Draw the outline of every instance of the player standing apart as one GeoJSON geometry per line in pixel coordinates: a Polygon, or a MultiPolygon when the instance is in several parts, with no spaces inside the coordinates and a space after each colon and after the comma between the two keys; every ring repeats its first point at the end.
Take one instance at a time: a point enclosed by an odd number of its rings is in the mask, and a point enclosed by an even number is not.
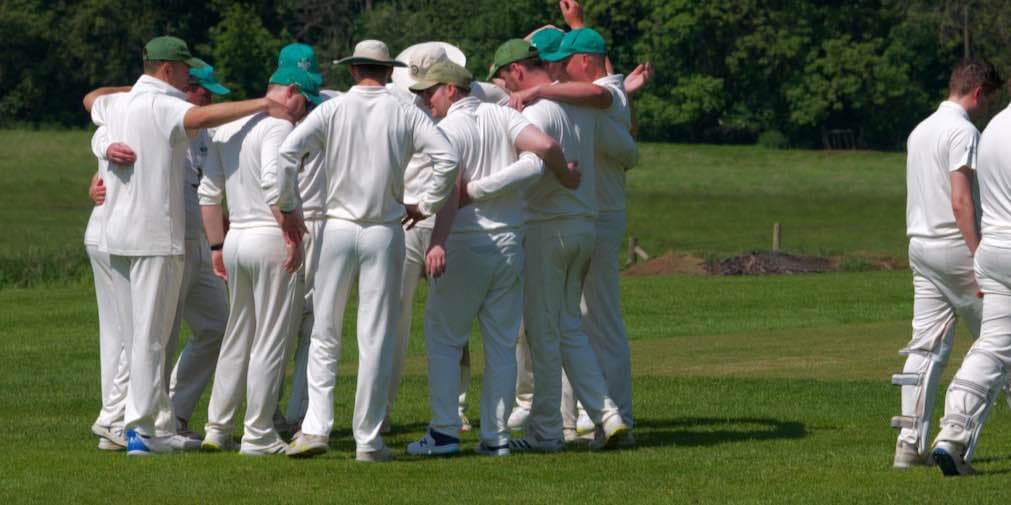
{"type": "Polygon", "coordinates": [[[901,415],[892,419],[892,426],[900,428],[893,463],[896,468],[927,464],[927,446],[937,385],[950,352],[955,331],[956,316],[961,315],[974,339],[979,336],[982,305],[973,269],[973,256],[979,242],[972,190],[980,134],[970,119],[985,114],[992,92],[1001,85],[993,65],[976,59],[961,62],[952,72],[949,84],[949,98],[940,104],[937,110],[914,129],[907,142],[907,229],[910,266],[913,273],[914,299],[911,341],[899,352],[907,357],[902,373],[893,375],[892,383],[901,386],[901,415]]]}

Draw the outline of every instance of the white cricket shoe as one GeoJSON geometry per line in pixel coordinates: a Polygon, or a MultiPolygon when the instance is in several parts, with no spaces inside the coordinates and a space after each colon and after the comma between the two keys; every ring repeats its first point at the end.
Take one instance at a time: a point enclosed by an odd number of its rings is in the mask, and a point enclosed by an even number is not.
{"type": "MultiPolygon", "coordinates": [[[[127,448],[127,441],[124,435],[121,427],[104,426],[96,423],[91,426],[91,432],[102,440],[104,440],[108,442],[107,446],[111,444],[119,447],[123,449],[127,448]]],[[[115,449],[102,449],[105,450],[117,450],[115,449]]],[[[100,442],[99,446],[100,450],[102,445],[100,442]]]]}
{"type": "Polygon", "coordinates": [[[122,446],[116,444],[107,439],[103,438],[99,438],[97,449],[104,451],[123,451],[127,449],[122,446]]]}
{"type": "Polygon", "coordinates": [[[260,456],[286,454],[287,444],[280,440],[278,440],[267,446],[252,446],[244,444],[241,447],[239,453],[243,455],[252,456],[260,456]]]}
{"type": "Polygon", "coordinates": [[[523,431],[530,414],[530,410],[523,407],[517,406],[512,410],[507,423],[511,431],[523,431]]]}
{"type": "Polygon", "coordinates": [[[200,441],[200,450],[204,452],[219,452],[234,451],[234,443],[230,435],[226,435],[212,431],[208,431],[202,441],[200,441]]]}
{"type": "Polygon", "coordinates": [[[628,432],[628,428],[621,419],[620,415],[612,415],[600,427],[596,427],[593,440],[589,443],[590,449],[595,450],[612,449],[616,448],[625,437],[628,432]]]}
{"type": "Polygon", "coordinates": [[[308,458],[323,454],[328,451],[328,437],[303,433],[291,441],[286,448],[286,453],[288,457],[297,458],[308,458]]]}
{"type": "Polygon", "coordinates": [[[375,451],[356,451],[356,461],[366,463],[381,463],[390,462],[395,459],[393,454],[388,447],[384,446],[380,449],[375,451]]]}
{"type": "Polygon", "coordinates": [[[935,443],[931,456],[945,476],[957,476],[974,475],[976,470],[967,462],[964,459],[965,448],[958,444],[945,441],[940,441],[935,443]]]}
{"type": "Polygon", "coordinates": [[[417,441],[411,443],[407,446],[406,450],[408,454],[418,456],[432,456],[456,454],[460,452],[460,446],[458,438],[445,435],[429,429],[423,437],[417,441]]]}
{"type": "Polygon", "coordinates": [[[148,437],[139,434],[131,430],[128,434],[128,442],[127,447],[128,455],[135,456],[144,456],[152,454],[159,454],[194,451],[199,449],[201,445],[199,441],[176,435],[148,437]]]}
{"type": "Polygon", "coordinates": [[[555,439],[545,440],[536,435],[531,435],[527,434],[523,438],[510,440],[508,444],[508,449],[512,452],[546,452],[550,453],[563,451],[565,447],[565,443],[563,439],[555,439]]]}
{"type": "Polygon", "coordinates": [[[899,440],[896,444],[895,452],[893,460],[893,468],[904,469],[920,466],[925,466],[929,464],[931,457],[927,454],[920,454],[915,447],[899,440]]]}
{"type": "Polygon", "coordinates": [[[576,432],[580,435],[585,435],[594,433],[595,429],[595,425],[591,419],[590,419],[585,411],[580,410],[576,426],[576,432]]]}

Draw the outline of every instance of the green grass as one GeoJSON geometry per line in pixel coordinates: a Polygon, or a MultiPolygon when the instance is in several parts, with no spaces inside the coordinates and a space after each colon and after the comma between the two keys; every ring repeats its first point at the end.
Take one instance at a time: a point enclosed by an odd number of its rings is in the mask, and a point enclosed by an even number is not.
{"type": "MultiPolygon", "coordinates": [[[[773,150],[749,146],[715,146],[642,144],[642,163],[628,174],[629,234],[639,238],[642,246],[653,256],[671,250],[716,258],[771,246],[772,223],[782,223],[784,249],[790,252],[821,255],[878,253],[905,258],[903,154],[898,153],[773,150]]],[[[0,182],[6,202],[3,212],[4,234],[0,236],[0,286],[23,286],[85,280],[89,269],[81,244],[91,206],[86,187],[97,166],[89,147],[91,132],[0,130],[0,172],[6,175],[0,182]]]]}
{"type": "MultiPolygon", "coordinates": [[[[889,469],[894,435],[887,422],[898,406],[898,392],[887,379],[902,363],[896,352],[909,336],[909,274],[873,272],[764,278],[717,278],[698,276],[623,279],[623,293],[633,340],[638,449],[608,453],[574,450],[558,455],[518,455],[500,460],[471,456],[423,461],[403,456],[391,465],[371,466],[354,463],[350,436],[356,348],[353,338],[346,338],[336,394],[336,421],[329,454],[312,461],[291,461],[281,457],[254,459],[233,455],[191,454],[138,460],[97,451],[88,429],[98,408],[97,326],[92,292],[85,286],[0,290],[0,403],[0,421],[9,450],[0,463],[0,502],[7,503],[333,503],[795,503],[1000,503],[1006,500],[1001,486],[1011,467],[1006,441],[1011,435],[1011,419],[1003,402],[994,411],[977,454],[978,478],[958,480],[942,479],[936,468],[901,472],[889,469]]],[[[394,412],[395,432],[385,440],[397,450],[422,434],[429,415],[420,337],[415,339],[401,396],[394,412]]],[[[193,425],[201,427],[206,417],[206,397],[197,410],[193,425]]],[[[475,374],[481,374],[481,347],[475,342],[475,374]]],[[[960,330],[955,356],[964,352],[967,338],[960,330]]],[[[468,450],[477,443],[473,434],[463,437],[468,450]]],[[[470,392],[476,403],[480,387],[477,379],[470,392]]],[[[477,404],[469,412],[477,419],[477,404]]]]}

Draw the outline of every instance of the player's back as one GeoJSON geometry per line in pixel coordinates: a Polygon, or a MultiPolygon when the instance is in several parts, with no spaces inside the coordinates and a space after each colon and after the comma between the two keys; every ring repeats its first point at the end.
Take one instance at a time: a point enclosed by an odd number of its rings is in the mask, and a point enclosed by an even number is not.
{"type": "Polygon", "coordinates": [[[541,99],[526,107],[522,113],[528,120],[559,143],[568,162],[578,161],[581,178],[580,186],[574,190],[563,187],[554,175],[546,172],[531,188],[527,196],[527,222],[533,222],[565,217],[581,217],[592,218],[596,216],[597,208],[595,157],[596,111],[587,108],[541,99]]]}

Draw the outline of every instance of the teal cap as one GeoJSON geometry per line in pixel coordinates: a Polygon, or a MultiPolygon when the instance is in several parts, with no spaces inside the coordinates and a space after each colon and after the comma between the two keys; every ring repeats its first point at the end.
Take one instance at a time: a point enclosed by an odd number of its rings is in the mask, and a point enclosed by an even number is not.
{"type": "Polygon", "coordinates": [[[306,71],[310,76],[318,85],[322,85],[323,80],[320,71],[317,59],[311,46],[300,43],[292,43],[281,49],[278,62],[278,67],[296,67],[306,71]]]}
{"type": "Polygon", "coordinates": [[[191,67],[189,70],[189,76],[193,79],[202,87],[206,89],[210,92],[217,95],[226,95],[230,93],[229,89],[221,85],[214,75],[214,68],[202,60],[199,60],[204,63],[204,67],[191,67]]]}
{"type": "Polygon", "coordinates": [[[589,28],[580,28],[569,32],[562,39],[559,45],[558,51],[549,55],[541,56],[546,61],[559,61],[576,54],[588,54],[607,55],[606,44],[602,36],[594,30],[589,28]]]}
{"type": "Polygon", "coordinates": [[[548,58],[558,52],[561,42],[565,35],[565,32],[554,28],[545,28],[535,33],[531,38],[530,43],[537,49],[541,59],[545,61],[558,61],[556,60],[549,60],[548,58]]]}
{"type": "Polygon", "coordinates": [[[288,66],[286,67],[280,67],[270,76],[269,84],[286,85],[295,84],[302,95],[310,102],[314,105],[318,105],[323,101],[319,94],[319,86],[308,71],[297,67],[288,66]]]}

